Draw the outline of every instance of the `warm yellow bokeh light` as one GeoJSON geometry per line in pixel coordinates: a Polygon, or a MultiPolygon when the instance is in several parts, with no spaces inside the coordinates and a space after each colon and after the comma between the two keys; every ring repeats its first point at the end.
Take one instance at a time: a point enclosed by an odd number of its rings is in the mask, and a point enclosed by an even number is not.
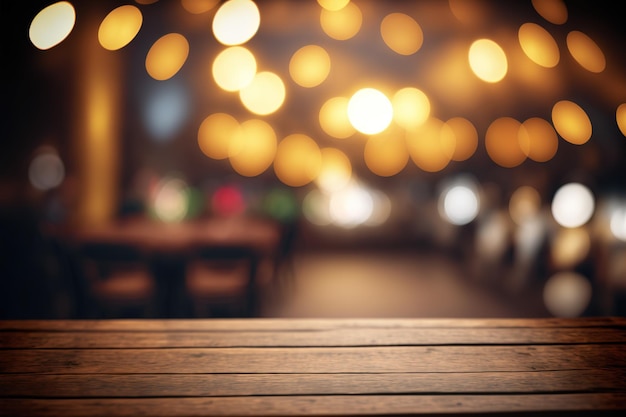
{"type": "Polygon", "coordinates": [[[328,193],[337,192],[346,186],[352,178],[352,165],[347,155],[339,149],[328,147],[321,149],[321,164],[318,175],[315,182],[321,190],[328,193]]]}
{"type": "Polygon", "coordinates": [[[368,138],[364,149],[364,160],[366,165],[371,172],[382,177],[389,177],[397,174],[405,168],[409,159],[409,155],[404,134],[400,129],[395,130],[386,131],[378,135],[375,135],[368,138]]]}
{"type": "Polygon", "coordinates": [[[525,23],[519,28],[518,35],[519,42],[526,56],[534,62],[542,67],[551,68],[555,67],[558,63],[560,59],[560,54],[558,46],[556,42],[550,33],[542,27],[533,23],[525,23]]]}
{"type": "Polygon", "coordinates": [[[526,154],[520,145],[519,134],[521,123],[513,118],[509,117],[501,117],[492,122],[488,128],[485,135],[485,147],[490,158],[497,164],[503,167],[511,168],[520,165],[526,158],[526,154]]]}
{"type": "Polygon", "coordinates": [[[288,186],[299,187],[308,184],[317,178],[319,174],[322,162],[322,155],[319,147],[315,141],[307,135],[301,134],[292,134],[283,139],[278,145],[274,165],[274,171],[279,180],[288,186]]]}
{"type": "Polygon", "coordinates": [[[325,9],[332,11],[336,11],[346,6],[350,1],[351,0],[317,0],[318,4],[325,9]]]}
{"type": "Polygon", "coordinates": [[[429,98],[419,89],[412,87],[406,87],[397,91],[392,98],[393,116],[393,120],[400,126],[408,130],[416,128],[427,120],[430,115],[431,107],[429,98]]]}
{"type": "Polygon", "coordinates": [[[239,95],[242,103],[250,112],[260,115],[267,115],[273,113],[279,109],[284,102],[286,94],[285,85],[279,76],[274,73],[267,71],[256,73],[251,82],[239,91],[239,95]]]}
{"type": "Polygon", "coordinates": [[[393,119],[393,108],[389,99],[380,91],[373,88],[363,88],[358,91],[350,98],[347,109],[350,122],[355,129],[364,134],[376,134],[381,132],[387,128],[393,119]]]}
{"type": "Polygon", "coordinates": [[[599,73],[605,70],[606,64],[606,59],[604,54],[597,44],[589,37],[585,34],[579,31],[573,31],[568,34],[566,39],[568,49],[575,60],[584,68],[593,73],[599,73]]]}
{"type": "Polygon", "coordinates": [[[501,47],[494,41],[487,39],[481,39],[472,43],[468,53],[469,63],[472,70],[477,77],[486,82],[493,83],[501,81],[505,76],[508,70],[508,64],[506,56],[501,47]]]}
{"type": "Polygon", "coordinates": [[[553,158],[557,151],[558,147],[558,139],[557,134],[552,125],[542,118],[535,117],[527,120],[522,123],[519,132],[519,137],[520,145],[525,154],[532,160],[539,162],[546,162],[553,158]]]}
{"type": "Polygon", "coordinates": [[[567,21],[568,17],[568,12],[563,0],[531,0],[534,8],[540,16],[551,23],[559,25],[563,24],[567,21]]]}
{"type": "Polygon", "coordinates": [[[509,201],[509,213],[512,220],[519,226],[520,226],[532,220],[539,212],[541,208],[541,197],[538,191],[533,186],[521,186],[514,191],[509,201]]]}
{"type": "Polygon", "coordinates": [[[181,0],[181,3],[184,9],[190,13],[195,14],[201,14],[206,12],[214,8],[218,4],[219,0],[181,0]]]}
{"type": "Polygon", "coordinates": [[[579,106],[575,103],[567,100],[558,101],[553,107],[552,112],[552,122],[556,130],[561,137],[570,143],[580,145],[585,143],[591,138],[592,132],[592,124],[586,112],[579,106]]]}
{"type": "Polygon", "coordinates": [[[189,44],[185,37],[177,33],[170,33],[159,38],[152,46],[148,52],[145,63],[146,69],[150,76],[157,80],[166,80],[174,76],[183,66],[188,56],[189,50],[189,44]]]}
{"type": "Polygon", "coordinates": [[[41,10],[32,20],[29,29],[29,38],[33,45],[39,49],[44,50],[50,49],[60,43],[70,34],[74,27],[76,19],[76,13],[74,8],[68,1],[62,1],[50,5],[41,10]]]}
{"type": "Polygon", "coordinates": [[[567,269],[574,268],[588,256],[591,248],[591,239],[588,231],[581,227],[576,228],[562,228],[558,230],[552,244],[550,254],[552,264],[555,269],[567,269]]]}
{"type": "Polygon", "coordinates": [[[236,130],[235,134],[231,139],[229,150],[229,160],[234,170],[241,175],[248,177],[258,176],[267,170],[272,163],[276,154],[277,144],[277,138],[274,130],[271,125],[262,120],[252,119],[241,123],[240,128],[236,130]]]}
{"type": "MultiPolygon", "coordinates": [[[[454,143],[450,157],[454,161],[464,161],[470,158],[475,152],[478,146],[478,134],[474,125],[467,119],[460,117],[454,117],[445,122],[448,129],[443,132],[449,131],[453,135],[454,143]]],[[[449,144],[447,149],[450,149],[449,144]]]]}
{"type": "Polygon", "coordinates": [[[423,42],[423,32],[419,24],[411,17],[403,13],[391,13],[383,18],[380,27],[380,33],[386,45],[395,52],[401,55],[411,55],[418,51],[421,47],[423,42]]]}
{"type": "Polygon", "coordinates": [[[252,38],[258,31],[260,24],[260,13],[256,4],[250,0],[228,0],[221,5],[215,14],[212,25],[213,34],[220,43],[230,46],[243,44],[252,38]]]}
{"type": "Polygon", "coordinates": [[[323,30],[329,37],[338,40],[346,40],[355,36],[360,30],[362,23],[362,13],[358,6],[351,2],[349,2],[346,6],[338,10],[330,10],[323,8],[320,15],[320,23],[323,30]]]}
{"type": "Polygon", "coordinates": [[[449,130],[441,120],[434,118],[430,118],[416,130],[407,132],[406,141],[410,157],[417,166],[421,169],[428,172],[437,172],[443,170],[449,163],[451,153],[445,139],[448,136],[449,130]]]}
{"type": "Polygon", "coordinates": [[[319,113],[319,120],[321,128],[330,136],[340,139],[343,139],[353,135],[356,131],[350,122],[348,115],[348,107],[349,99],[346,97],[333,97],[325,102],[322,106],[319,113]]]}
{"type": "Polygon", "coordinates": [[[98,32],[98,39],[101,46],[108,50],[117,50],[122,48],[133,40],[142,26],[143,18],[141,11],[136,7],[132,5],[124,5],[113,10],[105,17],[100,25],[98,32]]]}
{"type": "Polygon", "coordinates": [[[616,120],[618,127],[623,135],[626,136],[626,103],[624,103],[619,105],[616,111],[616,120]]]}
{"type": "Polygon", "coordinates": [[[208,157],[219,160],[228,158],[230,145],[239,128],[239,123],[233,116],[223,113],[215,113],[205,118],[201,124],[198,131],[198,144],[202,152],[208,157]]]}
{"type": "Polygon", "coordinates": [[[317,45],[307,45],[297,50],[290,59],[289,67],[289,71],[292,78],[298,85],[309,88],[314,87],[322,83],[327,77],[330,71],[331,65],[330,57],[324,48],[317,45]]]}
{"type": "Polygon", "coordinates": [[[213,78],[219,87],[226,91],[238,91],[249,84],[253,79],[257,70],[257,65],[255,57],[247,48],[240,46],[234,46],[225,49],[218,54],[215,59],[212,66],[212,72],[213,78]]]}

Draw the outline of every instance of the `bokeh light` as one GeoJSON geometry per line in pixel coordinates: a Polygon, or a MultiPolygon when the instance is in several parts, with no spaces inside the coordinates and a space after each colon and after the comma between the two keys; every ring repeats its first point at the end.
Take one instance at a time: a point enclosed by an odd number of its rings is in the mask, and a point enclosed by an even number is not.
{"type": "Polygon", "coordinates": [[[325,192],[330,193],[338,191],[346,186],[352,178],[352,166],[349,158],[345,153],[338,149],[330,147],[325,147],[320,150],[321,154],[321,163],[318,174],[315,181],[319,188],[325,192]]]}
{"type": "Polygon", "coordinates": [[[582,275],[572,272],[559,272],[548,279],[544,286],[543,295],[544,303],[549,312],[556,317],[570,318],[582,315],[590,303],[592,295],[592,287],[589,281],[582,275]]]}
{"type": "Polygon", "coordinates": [[[379,133],[386,129],[392,121],[393,115],[393,108],[391,103],[385,94],[374,88],[362,88],[352,95],[349,101],[347,111],[350,122],[355,129],[364,134],[374,134],[379,133]]]}
{"type": "Polygon", "coordinates": [[[411,159],[419,168],[427,172],[437,172],[443,170],[449,163],[454,152],[455,139],[453,131],[439,119],[431,117],[417,129],[408,131],[406,137],[407,148],[411,159]]]}
{"type": "Polygon", "coordinates": [[[344,7],[334,10],[322,8],[320,15],[320,23],[323,30],[329,37],[338,40],[347,40],[355,36],[360,30],[362,23],[362,13],[358,6],[352,2],[348,2],[344,7]]]}
{"type": "Polygon", "coordinates": [[[305,218],[312,224],[319,226],[327,226],[333,223],[332,222],[329,206],[330,196],[327,194],[320,191],[320,190],[316,188],[307,192],[302,201],[302,211],[305,218]]]}
{"type": "Polygon", "coordinates": [[[231,46],[243,44],[252,38],[258,31],[260,24],[260,13],[256,4],[250,0],[228,0],[221,4],[213,19],[212,28],[215,38],[222,44],[231,46]]]}
{"type": "Polygon", "coordinates": [[[74,28],[76,17],[76,13],[74,8],[68,1],[62,1],[50,5],[41,10],[32,20],[29,29],[29,38],[33,45],[39,49],[43,50],[47,50],[64,41],[74,28]]]}
{"type": "Polygon", "coordinates": [[[404,133],[398,130],[390,130],[377,135],[370,136],[367,140],[364,150],[364,161],[369,170],[375,174],[382,177],[389,177],[397,174],[404,169],[408,162],[409,156],[404,133]]]}
{"type": "Polygon", "coordinates": [[[179,222],[185,219],[189,208],[189,188],[187,183],[183,179],[175,177],[168,176],[161,180],[153,192],[152,203],[152,213],[160,220],[166,222],[179,222]]]}
{"type": "Polygon", "coordinates": [[[345,97],[334,97],[327,100],[322,106],[319,113],[319,120],[321,128],[330,136],[335,138],[342,139],[352,136],[356,131],[348,117],[348,110],[349,98],[345,97]]]}
{"type": "Polygon", "coordinates": [[[380,26],[380,33],[386,45],[395,52],[401,55],[411,55],[418,51],[421,47],[423,42],[423,33],[419,24],[411,17],[403,13],[391,13],[384,17],[380,26]]]}
{"type": "Polygon", "coordinates": [[[300,208],[298,204],[297,198],[291,190],[286,188],[273,188],[264,195],[262,204],[264,212],[271,216],[273,218],[283,222],[289,222],[293,221],[298,217],[300,208]]]}
{"type": "Polygon", "coordinates": [[[623,135],[626,136],[626,103],[625,103],[618,105],[616,112],[616,120],[618,127],[623,135]]]}
{"type": "Polygon", "coordinates": [[[540,194],[534,187],[526,185],[527,186],[520,186],[514,191],[509,200],[509,213],[512,220],[518,225],[522,225],[536,216],[540,211],[542,202],[540,194]]]}
{"type": "Polygon", "coordinates": [[[257,70],[257,64],[256,59],[250,50],[241,46],[234,46],[225,49],[218,54],[213,62],[212,69],[213,79],[219,87],[226,91],[238,91],[252,82],[257,70]]]}
{"type": "Polygon", "coordinates": [[[534,62],[542,67],[551,68],[555,67],[559,63],[560,57],[560,53],[557,43],[547,30],[537,24],[531,23],[525,23],[520,28],[518,32],[518,36],[520,44],[526,56],[534,62]]]}
{"type": "Polygon", "coordinates": [[[561,137],[572,144],[581,145],[587,142],[592,137],[592,124],[587,114],[580,106],[573,102],[568,100],[563,100],[556,103],[552,109],[552,121],[555,128],[561,137]]]}
{"type": "Polygon", "coordinates": [[[159,38],[152,46],[148,52],[145,62],[146,69],[149,75],[156,80],[167,80],[174,76],[182,67],[187,59],[189,52],[189,44],[186,38],[182,35],[178,33],[170,33],[159,38]]]}
{"type": "Polygon", "coordinates": [[[281,140],[278,146],[274,163],[274,171],[279,180],[285,184],[294,187],[299,187],[307,184],[313,181],[319,174],[322,162],[322,155],[319,147],[315,141],[307,135],[299,134],[292,134],[281,140]]]}
{"type": "Polygon", "coordinates": [[[186,11],[193,14],[200,14],[208,12],[212,9],[218,4],[220,0],[181,0],[181,4],[186,11]]]}
{"type": "Polygon", "coordinates": [[[604,71],[606,64],[606,59],[603,52],[591,38],[585,34],[579,31],[571,31],[567,36],[567,46],[572,56],[582,67],[591,72],[598,73],[604,71]]]}
{"type": "Polygon", "coordinates": [[[557,223],[564,227],[573,228],[581,226],[588,222],[594,213],[595,207],[595,199],[591,190],[587,187],[579,183],[569,183],[560,187],[556,192],[553,198],[551,206],[552,215],[557,223]]]}
{"type": "Polygon", "coordinates": [[[364,223],[369,219],[373,212],[374,206],[374,201],[370,192],[364,187],[356,181],[353,181],[342,190],[331,195],[329,201],[329,211],[332,221],[337,225],[344,228],[353,228],[364,223]]]}
{"type": "Polygon", "coordinates": [[[28,170],[28,177],[31,184],[34,188],[43,191],[49,190],[59,186],[65,180],[65,165],[54,148],[46,146],[44,146],[37,149],[36,154],[30,162],[28,170]]]}
{"type": "Polygon", "coordinates": [[[122,48],[131,42],[137,35],[143,23],[143,16],[140,10],[136,7],[132,5],[123,5],[111,11],[103,20],[100,25],[98,32],[98,39],[101,46],[108,50],[117,50],[122,48]]]}
{"type": "Polygon", "coordinates": [[[492,122],[487,129],[485,136],[485,147],[490,158],[497,164],[503,167],[511,168],[520,165],[526,158],[526,153],[522,148],[519,135],[521,123],[513,118],[509,117],[501,117],[492,122]]]}
{"type": "Polygon", "coordinates": [[[591,239],[588,231],[583,228],[580,227],[576,228],[569,228],[559,229],[553,239],[550,254],[552,263],[552,267],[558,270],[565,270],[572,269],[584,260],[589,254],[591,246],[591,239]]]}
{"type": "Polygon", "coordinates": [[[468,224],[476,218],[479,212],[480,202],[478,194],[475,185],[469,182],[463,181],[453,185],[441,192],[439,203],[439,211],[441,216],[450,223],[459,226],[468,224]]]}
{"type": "Polygon", "coordinates": [[[422,91],[414,87],[406,87],[397,91],[392,97],[393,119],[396,123],[405,129],[414,129],[425,122],[430,115],[431,108],[429,99],[422,91]]]}
{"type": "Polygon", "coordinates": [[[144,122],[152,138],[157,142],[167,142],[173,140],[176,134],[182,127],[189,116],[190,105],[187,90],[178,82],[169,82],[156,86],[145,95],[144,112],[144,122]]]}
{"type": "Polygon", "coordinates": [[[464,161],[470,158],[476,152],[478,145],[478,134],[474,125],[468,120],[462,117],[453,117],[445,122],[445,126],[441,128],[451,134],[454,140],[453,150],[450,156],[451,160],[456,161],[464,161]]]}
{"type": "Polygon", "coordinates": [[[495,83],[501,81],[505,76],[508,70],[508,62],[505,54],[502,48],[495,42],[489,39],[480,39],[472,43],[469,50],[469,63],[472,70],[477,77],[486,82],[491,83],[495,83]]]}
{"type": "Polygon", "coordinates": [[[262,120],[256,119],[252,119],[242,122],[231,139],[229,149],[229,160],[234,170],[241,175],[248,177],[253,177],[259,175],[267,170],[271,165],[275,157],[277,145],[277,139],[276,134],[272,126],[268,123],[262,120]]]}
{"type": "Polygon", "coordinates": [[[520,127],[519,132],[519,139],[520,147],[528,158],[537,162],[544,162],[548,161],[554,157],[558,148],[558,139],[557,134],[552,125],[542,118],[534,117],[523,122],[520,127]]]}
{"type": "Polygon", "coordinates": [[[568,12],[567,8],[562,0],[532,0],[532,5],[539,15],[549,22],[554,24],[559,25],[566,23],[568,19],[568,12]]]}
{"type": "Polygon", "coordinates": [[[285,86],[282,80],[277,74],[267,71],[256,73],[251,82],[244,87],[239,92],[239,96],[243,105],[251,112],[260,115],[267,115],[275,112],[283,105],[286,94],[285,86]]]}
{"type": "Polygon", "coordinates": [[[198,131],[198,144],[202,152],[207,156],[214,159],[219,160],[228,158],[231,142],[237,133],[239,126],[239,122],[231,115],[224,113],[215,113],[206,117],[202,122],[198,131]]]}
{"type": "Polygon", "coordinates": [[[347,5],[350,1],[351,0],[317,0],[317,3],[322,7],[327,10],[334,11],[339,10],[347,5]]]}
{"type": "Polygon", "coordinates": [[[292,56],[289,63],[289,72],[294,82],[303,87],[309,88],[314,87],[322,83],[327,77],[331,68],[331,61],[327,51],[319,45],[307,45],[297,50],[292,56]]]}
{"type": "Polygon", "coordinates": [[[215,190],[211,197],[211,206],[212,210],[216,215],[225,217],[243,214],[246,209],[246,204],[242,190],[237,185],[229,184],[227,185],[222,185],[215,190]]]}
{"type": "Polygon", "coordinates": [[[622,206],[615,208],[610,215],[610,229],[613,235],[618,239],[626,242],[626,204],[622,204],[622,206]]]}

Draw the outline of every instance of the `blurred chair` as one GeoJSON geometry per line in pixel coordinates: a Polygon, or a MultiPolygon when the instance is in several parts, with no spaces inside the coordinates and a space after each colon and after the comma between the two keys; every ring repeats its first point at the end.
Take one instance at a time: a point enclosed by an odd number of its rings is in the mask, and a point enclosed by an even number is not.
{"type": "Polygon", "coordinates": [[[153,317],[156,310],[156,286],[147,257],[136,247],[124,244],[103,242],[82,243],[79,247],[77,255],[79,295],[82,294],[83,315],[110,318],[137,317],[153,317]]]}
{"type": "Polygon", "coordinates": [[[238,246],[208,246],[195,248],[188,259],[186,270],[185,284],[195,317],[253,317],[257,312],[258,303],[257,280],[258,255],[253,248],[238,246]]]}

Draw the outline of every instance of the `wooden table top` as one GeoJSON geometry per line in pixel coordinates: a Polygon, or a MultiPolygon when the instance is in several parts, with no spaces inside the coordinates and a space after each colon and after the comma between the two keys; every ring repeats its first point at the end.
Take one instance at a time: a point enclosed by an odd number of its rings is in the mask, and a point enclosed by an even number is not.
{"type": "Polygon", "coordinates": [[[569,319],[206,319],[198,320],[0,321],[0,416],[97,416],[314,415],[372,415],[509,414],[613,414],[626,410],[626,318],[609,317],[569,319]]]}

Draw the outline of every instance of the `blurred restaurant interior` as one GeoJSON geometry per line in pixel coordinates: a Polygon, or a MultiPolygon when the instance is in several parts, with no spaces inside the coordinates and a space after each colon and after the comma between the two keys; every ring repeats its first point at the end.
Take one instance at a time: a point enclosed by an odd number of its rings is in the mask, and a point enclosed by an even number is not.
{"type": "Polygon", "coordinates": [[[3,74],[3,139],[0,161],[0,318],[203,317],[560,317],[626,315],[626,62],[623,14],[617,1],[551,0],[498,1],[492,0],[73,0],[1,2],[3,74]]]}

